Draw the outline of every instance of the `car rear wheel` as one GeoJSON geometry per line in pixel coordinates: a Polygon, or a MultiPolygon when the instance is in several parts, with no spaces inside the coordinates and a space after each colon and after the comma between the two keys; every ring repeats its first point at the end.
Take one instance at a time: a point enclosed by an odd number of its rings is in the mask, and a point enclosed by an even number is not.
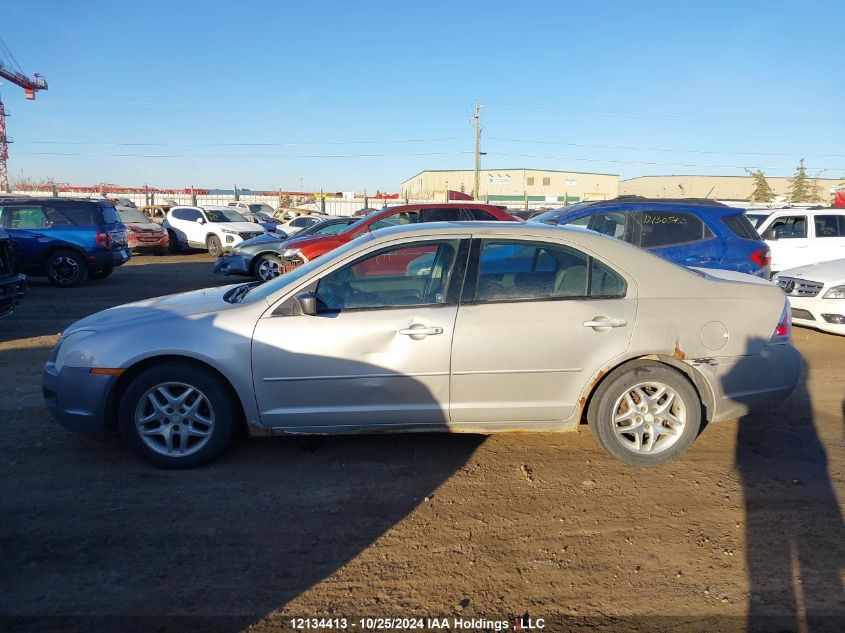
{"type": "Polygon", "coordinates": [[[276,277],[281,273],[283,262],[279,256],[271,254],[263,254],[256,258],[253,268],[253,276],[263,281],[267,281],[276,277]]]}
{"type": "Polygon", "coordinates": [[[701,423],[702,403],[695,389],[686,377],[672,367],[651,361],[635,361],[610,375],[602,382],[593,397],[588,414],[589,425],[599,444],[611,455],[631,466],[650,467],[666,464],[681,455],[697,437],[701,423]]]}
{"type": "Polygon", "coordinates": [[[47,262],[47,273],[49,281],[55,286],[67,288],[80,286],[85,282],[88,277],[88,271],[87,266],[82,256],[74,251],[68,250],[59,250],[49,255],[47,262]]]}
{"type": "Polygon", "coordinates": [[[89,271],[89,278],[92,280],[101,280],[106,278],[111,275],[114,269],[109,267],[108,269],[104,269],[93,271],[89,271]]]}
{"type": "Polygon", "coordinates": [[[179,362],[166,362],[147,369],[133,379],[121,398],[119,412],[119,427],[125,442],[142,458],[157,466],[171,469],[196,467],[207,463],[219,456],[229,445],[238,426],[239,416],[228,386],[215,374],[189,363],[179,362]]]}
{"type": "Polygon", "coordinates": [[[176,233],[171,229],[167,230],[169,240],[168,249],[171,253],[177,253],[181,250],[181,246],[178,240],[176,233]]]}
{"type": "Polygon", "coordinates": [[[223,250],[222,245],[220,240],[217,236],[211,235],[207,237],[206,244],[209,254],[215,257],[219,257],[223,254],[223,250]]]}

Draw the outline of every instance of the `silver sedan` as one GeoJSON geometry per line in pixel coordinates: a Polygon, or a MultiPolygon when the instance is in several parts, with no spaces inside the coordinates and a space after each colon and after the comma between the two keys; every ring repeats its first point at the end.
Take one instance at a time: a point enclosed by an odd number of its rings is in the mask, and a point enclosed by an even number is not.
{"type": "Polygon", "coordinates": [[[587,231],[534,224],[451,223],[402,226],[367,234],[270,282],[209,289],[147,300],[106,310],[75,323],[64,332],[44,368],[43,389],[47,405],[60,423],[79,432],[101,435],[118,428],[129,446],[146,459],[162,467],[189,467],[209,462],[223,452],[240,426],[257,435],[440,431],[482,433],[506,431],[571,431],[588,422],[597,441],[610,454],[632,466],[656,466],[675,458],[692,443],[704,423],[737,418],[758,406],[780,404],[797,385],[801,358],[790,342],[789,304],[780,288],[744,274],[688,270],[623,242],[587,231]]]}

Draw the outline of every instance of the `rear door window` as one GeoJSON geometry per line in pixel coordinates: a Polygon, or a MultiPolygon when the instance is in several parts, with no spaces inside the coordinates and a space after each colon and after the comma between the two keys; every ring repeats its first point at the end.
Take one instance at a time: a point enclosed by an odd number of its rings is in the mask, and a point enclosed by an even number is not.
{"type": "Polygon", "coordinates": [[[458,221],[462,219],[462,209],[453,207],[445,207],[441,208],[432,208],[422,209],[420,212],[420,223],[435,222],[439,222],[458,221]]]}
{"type": "Polygon", "coordinates": [[[817,215],[814,220],[815,228],[815,234],[817,238],[840,237],[845,237],[845,215],[840,215],[817,215]]]}
{"type": "Polygon", "coordinates": [[[420,220],[418,211],[402,211],[388,215],[373,222],[370,226],[370,230],[374,231],[383,228],[408,224],[418,223],[420,220]]]}
{"type": "Polygon", "coordinates": [[[474,208],[467,209],[462,209],[462,220],[469,221],[495,221],[499,219],[487,210],[474,208]]]}
{"type": "Polygon", "coordinates": [[[638,213],[640,234],[638,244],[644,248],[654,248],[672,246],[710,239],[715,236],[706,226],[701,219],[692,213],[675,211],[655,211],[647,210],[638,213]]]}

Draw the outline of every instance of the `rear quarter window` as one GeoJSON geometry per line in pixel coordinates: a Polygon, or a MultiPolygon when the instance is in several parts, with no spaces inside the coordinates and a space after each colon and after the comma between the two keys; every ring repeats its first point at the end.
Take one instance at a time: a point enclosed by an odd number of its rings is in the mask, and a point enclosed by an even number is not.
{"type": "Polygon", "coordinates": [[[760,237],[751,221],[744,215],[723,216],[722,222],[733,234],[742,239],[755,240],[760,240],[760,237]]]}

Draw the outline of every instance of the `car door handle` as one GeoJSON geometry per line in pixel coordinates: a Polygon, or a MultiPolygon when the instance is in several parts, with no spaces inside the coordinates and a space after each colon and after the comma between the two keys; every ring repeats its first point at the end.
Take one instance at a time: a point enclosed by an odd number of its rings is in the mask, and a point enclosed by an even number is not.
{"type": "Polygon", "coordinates": [[[443,327],[429,327],[419,324],[415,324],[407,328],[398,330],[398,334],[409,336],[415,339],[422,338],[429,335],[439,335],[443,333],[443,327]]]}
{"type": "Polygon", "coordinates": [[[685,259],[685,262],[690,263],[706,263],[711,261],[711,258],[706,256],[690,256],[685,259]]]}
{"type": "Polygon", "coordinates": [[[627,321],[625,319],[611,318],[604,316],[596,316],[593,320],[589,320],[582,323],[583,326],[593,328],[605,330],[605,329],[623,327],[627,325],[627,321]]]}

